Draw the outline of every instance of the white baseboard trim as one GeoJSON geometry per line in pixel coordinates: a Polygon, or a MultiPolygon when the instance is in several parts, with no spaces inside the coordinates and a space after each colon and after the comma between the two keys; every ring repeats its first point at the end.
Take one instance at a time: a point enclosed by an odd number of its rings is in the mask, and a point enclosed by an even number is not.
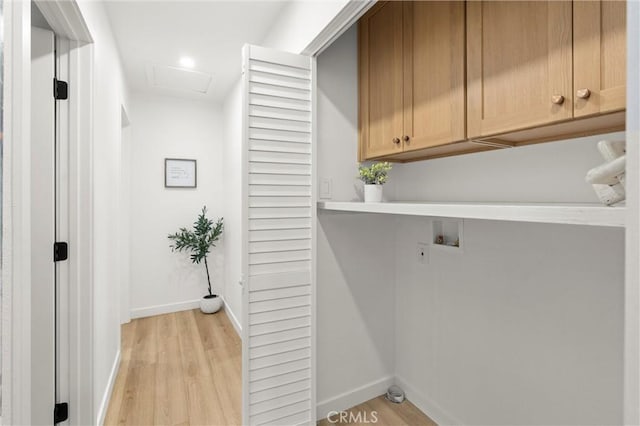
{"type": "Polygon", "coordinates": [[[121,357],[121,353],[120,349],[119,349],[114,360],[105,391],[104,392],[98,412],[97,417],[97,423],[95,424],[102,426],[104,423],[106,412],[108,408],[113,389],[119,368],[120,364],[121,357]]]}
{"type": "MultiPolygon", "coordinates": [[[[200,299],[193,300],[161,305],[157,305],[143,308],[132,309],[130,315],[131,319],[141,318],[193,309],[199,308],[200,304],[200,299]]],[[[224,297],[220,296],[223,301],[223,307],[229,318],[237,333],[241,336],[242,327],[238,321],[237,317],[226,302],[224,297]]]]}
{"type": "Polygon", "coordinates": [[[452,425],[462,425],[463,423],[446,412],[436,403],[425,395],[420,392],[403,378],[396,375],[395,382],[405,393],[406,398],[436,423],[441,426],[452,425]]]}
{"type": "Polygon", "coordinates": [[[234,328],[240,338],[242,338],[242,327],[233,311],[232,310],[223,297],[223,309],[224,309],[234,328]]]}
{"type": "Polygon", "coordinates": [[[191,300],[161,305],[157,305],[143,308],[131,309],[131,319],[141,318],[164,314],[194,309],[200,307],[200,299],[191,300]]]}
{"type": "Polygon", "coordinates": [[[348,409],[361,403],[386,393],[389,386],[393,385],[395,381],[393,376],[387,376],[378,380],[368,383],[356,388],[331,398],[318,402],[316,408],[317,420],[325,419],[330,412],[335,411],[340,411],[348,409]]]}

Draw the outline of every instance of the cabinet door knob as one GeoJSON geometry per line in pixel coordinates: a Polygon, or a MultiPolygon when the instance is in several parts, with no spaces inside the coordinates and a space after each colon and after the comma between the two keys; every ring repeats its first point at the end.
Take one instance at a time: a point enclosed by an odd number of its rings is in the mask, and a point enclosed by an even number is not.
{"type": "Polygon", "coordinates": [[[581,88],[583,89],[578,89],[576,93],[578,98],[583,99],[587,99],[589,98],[591,93],[589,89],[587,88],[581,88]]]}
{"type": "Polygon", "coordinates": [[[408,142],[409,142],[410,138],[408,135],[404,135],[406,136],[403,136],[403,141],[408,142]]]}
{"type": "Polygon", "coordinates": [[[398,144],[400,143],[400,139],[396,137],[394,139],[393,137],[393,142],[394,144],[398,144]]]}
{"type": "Polygon", "coordinates": [[[563,95],[555,94],[556,95],[552,95],[551,99],[553,104],[560,105],[564,103],[565,98],[563,95]]]}

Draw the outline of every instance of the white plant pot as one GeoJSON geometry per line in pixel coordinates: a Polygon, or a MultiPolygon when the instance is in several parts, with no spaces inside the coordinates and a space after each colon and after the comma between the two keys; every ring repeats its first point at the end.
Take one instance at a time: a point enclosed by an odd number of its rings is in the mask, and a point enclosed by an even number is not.
{"type": "Polygon", "coordinates": [[[377,203],[382,202],[383,189],[383,185],[365,184],[364,187],[364,203],[377,203]]]}
{"type": "Polygon", "coordinates": [[[211,297],[207,295],[200,300],[200,308],[203,313],[207,314],[211,314],[219,311],[222,306],[222,300],[219,296],[215,295],[211,297]]]}

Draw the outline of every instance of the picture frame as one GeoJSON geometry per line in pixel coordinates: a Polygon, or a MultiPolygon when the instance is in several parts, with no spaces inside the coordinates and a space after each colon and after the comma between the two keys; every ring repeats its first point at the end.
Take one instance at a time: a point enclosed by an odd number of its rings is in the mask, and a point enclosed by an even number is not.
{"type": "Polygon", "coordinates": [[[197,160],[193,159],[165,158],[164,167],[164,184],[165,188],[197,188],[197,160]]]}

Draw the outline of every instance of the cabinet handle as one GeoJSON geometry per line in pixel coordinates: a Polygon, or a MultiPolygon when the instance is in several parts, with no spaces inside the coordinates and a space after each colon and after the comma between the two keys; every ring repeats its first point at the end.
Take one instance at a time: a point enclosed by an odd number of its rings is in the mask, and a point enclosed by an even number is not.
{"type": "Polygon", "coordinates": [[[583,89],[578,89],[576,93],[578,98],[583,99],[587,99],[589,98],[591,93],[589,89],[587,88],[581,88],[583,89]]]}
{"type": "Polygon", "coordinates": [[[394,139],[393,137],[393,142],[394,144],[398,144],[400,143],[400,139],[396,137],[394,139]]]}
{"type": "Polygon", "coordinates": [[[404,135],[406,136],[403,136],[403,141],[408,142],[409,142],[410,138],[408,135],[404,135]]]}
{"type": "Polygon", "coordinates": [[[553,104],[560,105],[564,103],[565,98],[563,95],[555,94],[557,95],[552,95],[551,99],[553,104]]]}

